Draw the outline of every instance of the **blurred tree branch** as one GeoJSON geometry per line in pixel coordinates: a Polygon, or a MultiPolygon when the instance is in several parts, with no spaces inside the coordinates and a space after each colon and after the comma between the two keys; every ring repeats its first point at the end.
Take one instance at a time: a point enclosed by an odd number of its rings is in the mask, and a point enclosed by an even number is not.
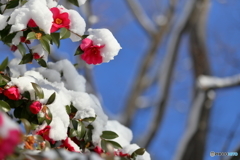
{"type": "MultiPolygon", "coordinates": [[[[163,25],[160,27],[158,27],[158,31],[155,31],[153,35],[148,32],[147,32],[150,36],[150,38],[151,42],[149,47],[148,47],[140,64],[137,75],[134,81],[133,86],[130,91],[125,108],[124,115],[123,114],[124,119],[123,123],[127,126],[130,127],[132,122],[133,114],[134,116],[137,107],[136,102],[139,96],[151,83],[150,83],[148,74],[147,74],[157,53],[159,46],[162,41],[164,36],[168,31],[170,27],[173,17],[174,14],[175,0],[170,1],[172,2],[168,9],[166,13],[167,22],[163,25]]],[[[131,10],[135,10],[134,9],[135,7],[138,8],[139,4],[137,4],[131,0],[128,1],[129,7],[131,4],[131,10]]],[[[138,17],[141,19],[145,17],[145,16],[141,17],[138,17]]],[[[132,11],[134,15],[135,13],[136,15],[135,11],[132,11]]],[[[140,20],[139,23],[141,24],[140,20]]]]}
{"type": "Polygon", "coordinates": [[[177,153],[175,157],[176,160],[202,160],[204,157],[205,145],[209,118],[211,106],[213,100],[215,95],[213,90],[203,90],[198,86],[197,82],[198,78],[202,75],[210,75],[210,66],[208,61],[207,52],[205,44],[205,22],[206,16],[208,9],[208,0],[200,0],[195,4],[195,8],[190,20],[187,30],[190,31],[190,51],[192,59],[193,65],[193,70],[196,81],[195,83],[196,87],[195,91],[193,95],[193,104],[190,113],[187,127],[178,147],[177,153]]]}
{"type": "Polygon", "coordinates": [[[127,5],[130,9],[130,10],[134,16],[137,20],[140,25],[149,36],[154,37],[154,36],[157,31],[157,29],[154,24],[148,17],[145,13],[143,9],[139,3],[134,0],[126,0],[127,5]]]}
{"type": "Polygon", "coordinates": [[[198,0],[194,0],[186,3],[184,10],[180,16],[172,31],[171,32],[169,40],[167,49],[167,53],[162,67],[161,68],[159,76],[159,82],[161,90],[160,91],[161,96],[158,100],[158,102],[154,112],[155,114],[153,118],[151,125],[150,123],[150,128],[144,139],[143,143],[146,148],[150,145],[154,137],[155,137],[163,119],[169,94],[170,89],[172,81],[172,77],[176,60],[180,40],[188,24],[189,20],[191,16],[194,11],[197,1],[198,0]]]}

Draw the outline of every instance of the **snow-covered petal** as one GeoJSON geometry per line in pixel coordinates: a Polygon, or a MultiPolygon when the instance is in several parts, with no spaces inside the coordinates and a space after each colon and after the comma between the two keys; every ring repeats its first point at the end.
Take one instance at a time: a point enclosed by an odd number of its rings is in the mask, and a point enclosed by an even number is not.
{"type": "Polygon", "coordinates": [[[121,48],[120,44],[117,41],[111,32],[107,29],[90,29],[92,28],[88,29],[89,36],[86,38],[88,38],[92,40],[94,45],[103,46],[104,46],[101,50],[101,55],[103,58],[103,62],[109,62],[109,61],[114,59],[114,56],[116,56],[121,48]]]}

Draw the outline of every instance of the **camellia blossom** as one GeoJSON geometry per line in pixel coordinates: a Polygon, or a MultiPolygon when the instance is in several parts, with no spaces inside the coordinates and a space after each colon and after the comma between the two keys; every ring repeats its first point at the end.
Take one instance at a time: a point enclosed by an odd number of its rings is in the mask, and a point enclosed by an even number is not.
{"type": "Polygon", "coordinates": [[[62,147],[70,151],[76,152],[80,152],[80,150],[78,146],[77,147],[77,143],[76,145],[68,136],[65,140],[62,140],[62,145],[59,146],[62,147]]]}
{"type": "Polygon", "coordinates": [[[36,114],[38,114],[42,107],[42,104],[38,101],[34,101],[29,107],[29,108],[31,112],[31,113],[36,114]]]}
{"type": "Polygon", "coordinates": [[[1,160],[5,158],[7,156],[14,152],[15,147],[21,142],[21,133],[19,128],[17,124],[12,121],[9,117],[4,114],[5,113],[0,112],[0,158],[1,160]]]}
{"type": "Polygon", "coordinates": [[[113,59],[114,59],[114,56],[116,56],[121,48],[120,44],[117,41],[112,34],[108,29],[89,29],[88,32],[89,32],[89,36],[86,37],[88,38],[83,39],[81,45],[80,43],[80,47],[83,51],[83,55],[82,53],[81,58],[89,64],[99,64],[103,62],[108,62],[113,59]]]}
{"type": "Polygon", "coordinates": [[[101,53],[101,49],[105,46],[104,45],[98,46],[100,45],[94,45],[92,40],[87,38],[85,38],[82,42],[80,46],[80,47],[84,52],[81,56],[81,58],[89,64],[99,64],[103,62],[103,58],[100,53],[101,53]]]}
{"type": "Polygon", "coordinates": [[[54,7],[50,9],[53,14],[53,20],[54,20],[50,31],[51,33],[56,31],[61,28],[65,28],[69,29],[70,22],[69,18],[69,14],[66,12],[60,13],[60,9],[56,7],[54,7]]]}
{"type": "Polygon", "coordinates": [[[53,144],[56,142],[50,138],[49,135],[49,134],[51,127],[49,125],[44,128],[36,132],[36,134],[42,136],[44,140],[47,140],[53,144]]]}
{"type": "Polygon", "coordinates": [[[41,58],[38,53],[33,53],[33,58],[36,59],[36,60],[41,58]]]}
{"type": "Polygon", "coordinates": [[[37,25],[33,19],[30,19],[28,22],[27,26],[30,27],[37,27],[37,25]]]}
{"type": "Polygon", "coordinates": [[[19,100],[20,99],[20,95],[19,91],[17,87],[13,86],[14,87],[11,87],[3,91],[3,94],[7,97],[12,100],[19,100]]]}

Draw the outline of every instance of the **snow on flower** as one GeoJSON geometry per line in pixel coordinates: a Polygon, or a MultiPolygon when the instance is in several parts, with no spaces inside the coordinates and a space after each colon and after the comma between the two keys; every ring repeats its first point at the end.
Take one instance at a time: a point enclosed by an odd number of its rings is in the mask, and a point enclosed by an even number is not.
{"type": "MultiPolygon", "coordinates": [[[[43,48],[41,45],[42,44],[39,44],[33,47],[32,48],[32,53],[37,53],[39,57],[42,57],[46,62],[48,59],[48,52],[44,49],[43,48]]],[[[35,57],[36,59],[36,56],[35,57]]]]}
{"type": "Polygon", "coordinates": [[[80,35],[81,37],[84,34],[86,26],[86,24],[84,20],[78,12],[74,10],[68,10],[70,22],[70,26],[69,30],[72,31],[71,36],[70,34],[70,38],[73,42],[80,41],[81,39],[80,35]]]}
{"type": "Polygon", "coordinates": [[[62,141],[62,145],[59,146],[62,147],[70,151],[76,152],[80,152],[79,146],[76,146],[78,145],[74,143],[70,138],[66,138],[66,139],[62,141]]]}
{"type": "MultiPolygon", "coordinates": [[[[125,147],[123,147],[122,152],[122,153],[126,153],[130,155],[136,150],[140,148],[137,144],[131,144],[125,147]]],[[[140,155],[136,157],[136,160],[151,160],[151,159],[149,154],[146,150],[143,155],[140,155]]]]}
{"type": "Polygon", "coordinates": [[[10,32],[11,33],[13,32],[22,30],[26,28],[29,21],[30,20],[32,19],[40,28],[44,30],[45,33],[49,34],[51,29],[53,20],[52,15],[52,13],[47,6],[46,1],[42,0],[29,0],[29,1],[25,3],[22,7],[15,9],[11,15],[9,20],[8,23],[12,25],[10,32]]]}
{"type": "Polygon", "coordinates": [[[1,138],[0,145],[0,159],[4,159],[5,157],[13,152],[16,146],[20,143],[21,139],[21,135],[20,130],[18,125],[14,122],[7,116],[4,113],[0,112],[0,140],[1,138]]]}
{"type": "MultiPolygon", "coordinates": [[[[104,113],[100,104],[95,97],[84,92],[83,86],[85,85],[85,81],[77,72],[73,65],[67,60],[63,60],[56,63],[49,63],[48,65],[51,71],[49,72],[46,71],[43,77],[39,72],[33,71],[27,71],[23,76],[16,78],[12,78],[8,85],[14,85],[18,86],[21,93],[23,93],[28,90],[32,101],[36,99],[34,90],[30,82],[37,83],[41,87],[44,93],[44,98],[38,101],[45,105],[48,99],[55,91],[56,97],[55,101],[51,104],[47,105],[52,114],[52,121],[49,125],[51,128],[49,132],[49,138],[54,140],[54,141],[66,139],[67,135],[67,129],[69,125],[69,117],[64,106],[72,104],[79,110],[90,110],[91,115],[96,112],[97,118],[92,124],[94,127],[92,140],[96,143],[99,142],[100,136],[107,122],[107,117],[104,113]],[[64,83],[60,82],[49,82],[45,77],[49,77],[50,74],[54,72],[56,76],[56,72],[52,70],[55,69],[60,72],[64,71],[63,72],[63,77],[67,82],[64,83]],[[66,85],[69,89],[71,80],[75,81],[73,76],[76,76],[75,80],[80,80],[82,87],[76,90],[70,90],[66,89],[66,85]]],[[[74,83],[76,88],[79,83],[74,83]]],[[[71,88],[74,88],[73,84],[71,88]]],[[[45,128],[45,125],[41,126],[45,128]]],[[[40,69],[34,69],[37,70],[42,70],[40,69]]],[[[43,70],[40,72],[43,73],[43,70]]]]}
{"type": "Polygon", "coordinates": [[[83,54],[81,54],[81,58],[87,62],[85,63],[92,64],[99,64],[103,62],[108,62],[113,59],[114,59],[114,56],[116,56],[121,48],[121,47],[110,31],[107,29],[89,29],[88,31],[89,35],[88,37],[84,39],[80,45],[80,47],[83,51],[83,54]]]}
{"type": "Polygon", "coordinates": [[[61,28],[65,28],[69,29],[70,20],[69,19],[69,14],[66,12],[62,12],[61,13],[60,8],[54,7],[50,9],[53,14],[53,23],[50,31],[51,33],[56,31],[61,28]]]}
{"type": "Polygon", "coordinates": [[[52,143],[53,145],[55,142],[55,141],[49,137],[49,135],[51,128],[50,126],[45,126],[44,128],[37,131],[36,134],[42,136],[44,140],[46,140],[52,143]]]}

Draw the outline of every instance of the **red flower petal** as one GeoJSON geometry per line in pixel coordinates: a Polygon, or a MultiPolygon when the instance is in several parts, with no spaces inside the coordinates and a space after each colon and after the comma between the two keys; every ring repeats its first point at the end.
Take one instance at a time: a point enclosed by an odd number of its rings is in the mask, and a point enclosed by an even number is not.
{"type": "Polygon", "coordinates": [[[50,10],[53,14],[53,19],[56,19],[60,13],[60,10],[56,7],[51,8],[50,10]]]}
{"type": "Polygon", "coordinates": [[[80,47],[84,52],[85,49],[91,47],[89,46],[93,46],[93,41],[90,39],[86,38],[84,39],[83,39],[80,45],[80,47]]]}

